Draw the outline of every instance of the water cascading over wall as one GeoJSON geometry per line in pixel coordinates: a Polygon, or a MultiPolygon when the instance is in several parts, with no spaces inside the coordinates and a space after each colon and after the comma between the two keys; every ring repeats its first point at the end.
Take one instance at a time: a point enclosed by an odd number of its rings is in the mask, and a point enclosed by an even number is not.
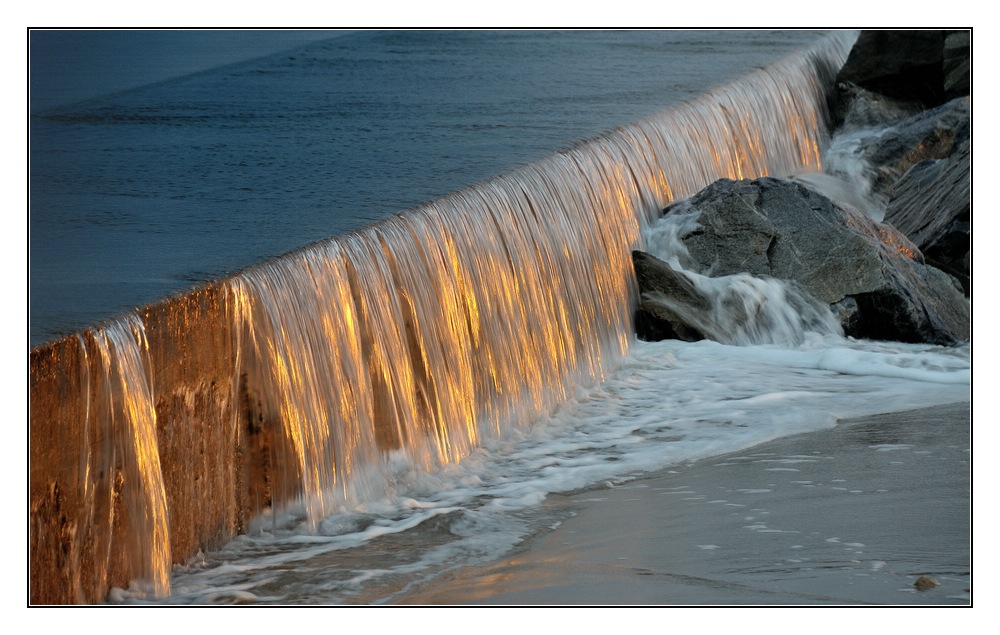
{"type": "Polygon", "coordinates": [[[635,300],[630,250],[640,246],[642,228],[666,203],[692,194],[719,177],[742,178],[817,170],[825,141],[826,93],[850,46],[851,34],[834,34],[809,51],[752,74],[691,102],[345,236],[335,237],[30,352],[30,602],[38,603],[101,602],[109,588],[139,582],[154,596],[169,593],[169,565],[230,539],[263,509],[301,502],[312,524],[343,506],[383,493],[386,454],[402,455],[429,469],[461,459],[485,437],[534,420],[580,386],[599,381],[629,349],[635,300]]]}

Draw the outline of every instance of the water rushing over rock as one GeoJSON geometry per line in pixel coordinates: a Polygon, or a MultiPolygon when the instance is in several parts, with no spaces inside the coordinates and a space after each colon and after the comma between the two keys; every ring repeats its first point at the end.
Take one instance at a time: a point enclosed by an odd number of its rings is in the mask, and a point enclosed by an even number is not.
{"type": "MultiPolygon", "coordinates": [[[[643,251],[635,251],[632,255],[641,296],[636,317],[636,335],[645,340],[678,339],[688,341],[706,339],[736,345],[772,344],[794,346],[801,344],[809,334],[843,334],[828,305],[817,300],[797,286],[775,278],[755,276],[745,273],[711,277],[680,268],[678,252],[657,252],[670,259],[669,263],[643,251]]],[[[667,225],[667,231],[684,226],[682,220],[677,224],[667,225]]],[[[665,232],[665,227],[657,227],[658,232],[665,232]]]]}
{"type": "MultiPolygon", "coordinates": [[[[957,282],[940,270],[926,265],[918,248],[892,225],[878,223],[850,206],[841,205],[794,181],[766,177],[740,181],[721,179],[693,197],[666,209],[655,233],[666,233],[668,237],[654,240],[661,256],[694,273],[683,273],[699,283],[700,295],[684,292],[686,298],[696,296],[717,309],[684,316],[680,306],[673,307],[674,316],[698,331],[701,324],[728,324],[724,329],[699,329],[718,340],[727,342],[747,324],[759,320],[766,334],[774,325],[790,323],[767,308],[767,299],[778,300],[778,295],[763,290],[775,277],[793,285],[777,304],[800,324],[820,324],[805,307],[818,303],[838,312],[845,335],[857,337],[952,345],[970,338],[970,313],[957,282]],[[746,275],[768,278],[751,284],[746,275]],[[719,279],[715,282],[700,280],[705,275],[719,279]],[[816,300],[810,301],[796,289],[801,289],[816,300]],[[787,301],[793,297],[801,298],[790,306],[787,301]]],[[[639,311],[652,319],[658,309],[670,310],[669,295],[673,285],[665,264],[657,270],[668,283],[660,288],[651,274],[639,278],[643,301],[639,311]]],[[[661,318],[672,321],[666,312],[661,318]]]]}

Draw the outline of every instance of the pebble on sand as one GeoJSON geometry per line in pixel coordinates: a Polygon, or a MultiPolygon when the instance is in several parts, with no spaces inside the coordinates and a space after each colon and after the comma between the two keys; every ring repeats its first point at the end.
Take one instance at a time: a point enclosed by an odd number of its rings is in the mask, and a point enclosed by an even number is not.
{"type": "Polygon", "coordinates": [[[917,590],[921,591],[925,591],[941,585],[937,580],[927,576],[920,576],[915,582],[913,586],[917,588],[917,590]]]}

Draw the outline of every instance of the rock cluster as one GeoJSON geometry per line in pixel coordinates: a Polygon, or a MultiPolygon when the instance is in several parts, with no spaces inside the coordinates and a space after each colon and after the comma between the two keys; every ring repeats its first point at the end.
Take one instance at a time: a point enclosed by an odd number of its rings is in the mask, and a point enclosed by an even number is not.
{"type": "MultiPolygon", "coordinates": [[[[796,182],[771,178],[739,181],[719,180],[687,201],[667,209],[666,214],[697,212],[697,228],[681,238],[690,256],[684,267],[713,278],[741,273],[790,281],[833,309],[846,335],[874,339],[951,344],[969,339],[969,309],[959,285],[947,273],[926,264],[917,246],[892,226],[875,222],[860,212],[840,205],[796,182]]],[[[644,339],[654,339],[657,332],[674,332],[682,339],[700,330],[698,321],[684,320],[688,316],[701,317],[705,313],[674,311],[672,316],[665,313],[663,297],[681,298],[683,305],[692,309],[708,307],[711,300],[677,273],[649,266],[649,258],[634,256],[641,297],[637,321],[644,339]]]]}
{"type": "MultiPolygon", "coordinates": [[[[715,337],[710,327],[718,301],[692,280],[690,272],[714,278],[742,273],[764,279],[779,278],[831,309],[846,336],[950,345],[971,339],[971,144],[971,103],[968,94],[969,32],[901,32],[863,32],[838,77],[841,94],[851,93],[855,106],[880,100],[877,132],[858,136],[857,159],[868,165],[869,188],[884,205],[884,222],[878,222],[845,202],[836,202],[796,181],[769,178],[741,181],[719,180],[689,199],[668,207],[663,214],[695,214],[696,221],[681,239],[686,249],[681,270],[642,251],[632,255],[641,297],[635,324],[642,339],[715,337]]],[[[856,127],[863,118],[844,111],[841,119],[856,127]]]]}

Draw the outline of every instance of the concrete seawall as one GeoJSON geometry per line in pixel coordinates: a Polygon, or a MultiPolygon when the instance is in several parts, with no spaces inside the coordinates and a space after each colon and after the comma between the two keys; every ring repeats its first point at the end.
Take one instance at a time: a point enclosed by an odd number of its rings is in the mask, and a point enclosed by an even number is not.
{"type": "Polygon", "coordinates": [[[477,443],[480,425],[492,429],[542,410],[576,377],[600,378],[607,362],[624,353],[631,330],[631,259],[642,219],[675,198],[692,194],[715,179],[817,170],[824,141],[828,78],[841,64],[851,38],[838,36],[822,41],[816,51],[761,70],[697,100],[463,191],[333,243],[318,244],[138,310],[135,315],[48,343],[30,352],[29,601],[34,604],[95,603],[104,601],[110,589],[153,579],[153,595],[169,594],[169,568],[244,532],[253,516],[303,495],[311,522],[328,514],[324,496],[335,488],[346,497],[382,488],[381,458],[387,448],[404,447],[423,465],[456,462],[477,443]],[[128,353],[128,366],[119,368],[113,356],[128,353]],[[342,429],[326,422],[349,421],[342,429]]]}
{"type": "MultiPolygon", "coordinates": [[[[156,439],[167,503],[170,560],[178,564],[201,550],[215,548],[242,531],[251,517],[270,505],[276,494],[289,495],[295,491],[295,475],[279,476],[277,468],[284,445],[280,428],[269,425],[270,418],[252,408],[244,380],[235,379],[236,340],[232,325],[229,286],[221,281],[139,310],[146,334],[155,403],[156,439]]],[[[91,328],[30,351],[29,514],[29,601],[33,604],[101,603],[111,587],[124,587],[143,574],[143,550],[150,548],[136,536],[135,525],[144,522],[142,506],[131,503],[127,492],[130,476],[122,434],[101,421],[108,399],[98,378],[106,372],[98,355],[94,355],[95,331],[91,328]]]]}

